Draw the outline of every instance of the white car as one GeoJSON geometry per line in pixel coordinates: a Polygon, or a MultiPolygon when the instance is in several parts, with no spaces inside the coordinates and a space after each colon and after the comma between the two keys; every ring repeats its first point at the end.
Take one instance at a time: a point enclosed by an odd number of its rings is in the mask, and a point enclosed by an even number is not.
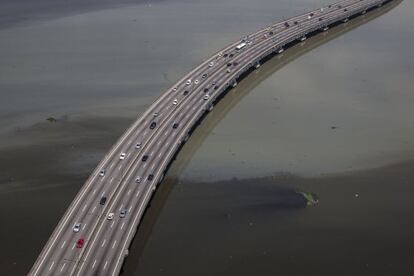
{"type": "Polygon", "coordinates": [[[199,80],[197,78],[194,83],[196,86],[199,82],[199,80]]]}
{"type": "Polygon", "coordinates": [[[173,92],[176,92],[178,88],[176,87],[174,87],[173,90],[173,92]]]}
{"type": "Polygon", "coordinates": [[[191,79],[188,79],[186,82],[186,84],[187,86],[191,84],[192,80],[191,82],[191,79]]]}
{"type": "Polygon", "coordinates": [[[178,104],[178,100],[176,99],[174,99],[173,104],[173,105],[177,105],[178,104]]]}
{"type": "Polygon", "coordinates": [[[124,160],[126,156],[126,154],[125,153],[121,153],[120,156],[120,160],[124,160]]]}
{"type": "Polygon", "coordinates": [[[210,67],[214,66],[214,63],[212,62],[210,62],[208,66],[210,67]]]}
{"type": "Polygon", "coordinates": [[[157,112],[156,112],[152,115],[155,117],[156,117],[160,114],[157,112]]]}
{"type": "Polygon", "coordinates": [[[141,145],[141,143],[137,143],[135,147],[136,149],[140,149],[141,145]]]}
{"type": "Polygon", "coordinates": [[[206,100],[207,100],[211,97],[209,95],[205,95],[203,99],[206,100]]]}
{"type": "Polygon", "coordinates": [[[138,176],[135,181],[136,183],[140,183],[141,182],[141,178],[142,177],[138,176]]]}
{"type": "Polygon", "coordinates": [[[73,231],[76,233],[80,231],[81,227],[81,223],[76,223],[73,228],[73,231]]]}
{"type": "Polygon", "coordinates": [[[105,175],[105,170],[103,169],[99,172],[99,176],[102,177],[105,175]]]}
{"type": "Polygon", "coordinates": [[[112,212],[108,214],[107,218],[108,220],[112,220],[114,216],[114,213],[112,212]]]}

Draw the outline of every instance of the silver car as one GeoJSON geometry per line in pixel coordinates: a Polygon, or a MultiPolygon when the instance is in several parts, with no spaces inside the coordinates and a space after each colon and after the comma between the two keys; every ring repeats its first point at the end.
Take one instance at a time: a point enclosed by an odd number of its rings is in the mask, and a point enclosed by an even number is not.
{"type": "Polygon", "coordinates": [[[81,223],[76,223],[73,228],[73,231],[76,233],[80,231],[81,227],[81,223]]]}

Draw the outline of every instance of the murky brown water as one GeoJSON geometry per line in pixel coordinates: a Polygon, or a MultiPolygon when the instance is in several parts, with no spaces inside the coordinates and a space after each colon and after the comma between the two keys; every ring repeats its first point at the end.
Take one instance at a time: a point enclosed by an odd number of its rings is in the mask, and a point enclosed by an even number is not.
{"type": "MultiPolygon", "coordinates": [[[[414,137],[413,85],[414,59],[411,53],[414,3],[404,0],[398,7],[379,17],[347,32],[352,26],[342,27],[324,37],[315,38],[264,65],[225,97],[194,134],[169,172],[169,176],[155,198],[136,239],[125,267],[125,275],[252,275],[301,275],[412,275],[409,258],[414,246],[412,216],[414,137]],[[296,191],[315,192],[321,200],[318,206],[305,208],[296,191]]],[[[285,16],[293,15],[329,1],[209,1],[177,1],[154,2],[123,8],[100,10],[96,7],[55,19],[27,21],[0,29],[0,180],[0,214],[6,227],[0,227],[3,249],[0,254],[0,274],[19,275],[27,272],[64,210],[95,165],[125,128],[164,89],[207,56],[238,37],[285,16]],[[50,115],[59,118],[57,123],[45,122],[50,115]]]]}

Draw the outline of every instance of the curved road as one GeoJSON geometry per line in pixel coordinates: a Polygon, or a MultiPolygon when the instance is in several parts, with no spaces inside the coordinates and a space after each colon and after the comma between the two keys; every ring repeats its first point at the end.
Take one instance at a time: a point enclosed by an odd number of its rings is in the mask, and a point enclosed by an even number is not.
{"type": "Polygon", "coordinates": [[[88,179],[58,224],[29,273],[31,275],[118,275],[128,251],[129,246],[150,199],[157,186],[161,182],[168,167],[183,144],[203,117],[229,89],[237,84],[237,80],[252,69],[259,66],[263,59],[282,52],[285,48],[304,40],[315,32],[327,30],[331,26],[347,21],[391,0],[344,0],[270,26],[244,37],[239,41],[226,47],[198,66],[158,98],[121,137],[103,159],[88,179]],[[82,247],[76,246],[80,238],[84,241],[82,247]],[[79,231],[74,231],[75,224],[79,224],[79,231]],[[106,202],[101,202],[102,198],[106,198],[106,202]],[[113,212],[113,218],[107,217],[113,212]],[[126,215],[121,218],[121,211],[126,215]]]}

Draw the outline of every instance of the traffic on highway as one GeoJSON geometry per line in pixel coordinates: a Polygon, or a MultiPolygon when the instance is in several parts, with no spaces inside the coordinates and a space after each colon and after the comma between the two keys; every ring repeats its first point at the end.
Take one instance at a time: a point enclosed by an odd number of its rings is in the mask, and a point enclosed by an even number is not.
{"type": "Polygon", "coordinates": [[[232,43],[203,62],[181,79],[152,103],[148,108],[127,130],[119,139],[92,173],[69,207],[50,237],[28,275],[118,275],[128,253],[128,249],[153,193],[164,177],[171,162],[205,114],[213,109],[216,102],[230,89],[235,86],[244,73],[259,67],[264,58],[274,55],[280,55],[289,47],[305,41],[308,37],[318,32],[322,32],[339,23],[344,23],[356,16],[362,15],[374,8],[379,7],[389,1],[383,0],[344,0],[266,27],[254,33],[241,37],[239,41],[232,43]]]}

